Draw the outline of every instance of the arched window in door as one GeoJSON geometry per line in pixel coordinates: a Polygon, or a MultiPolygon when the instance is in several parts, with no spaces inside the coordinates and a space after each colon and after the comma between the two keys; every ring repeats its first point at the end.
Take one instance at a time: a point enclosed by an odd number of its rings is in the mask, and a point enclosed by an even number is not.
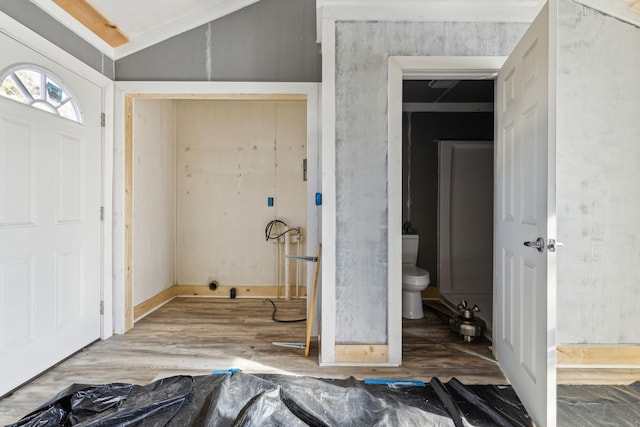
{"type": "Polygon", "coordinates": [[[35,65],[18,65],[7,70],[0,75],[0,96],[37,108],[82,124],[82,117],[76,100],[62,82],[53,73],[35,65]]]}

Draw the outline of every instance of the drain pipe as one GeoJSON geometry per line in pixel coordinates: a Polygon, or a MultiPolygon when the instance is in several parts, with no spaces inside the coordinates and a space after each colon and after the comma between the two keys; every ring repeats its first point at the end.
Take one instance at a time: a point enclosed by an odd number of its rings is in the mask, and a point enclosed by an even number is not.
{"type": "Polygon", "coordinates": [[[276,243],[276,277],[277,297],[279,300],[280,296],[280,243],[278,238],[275,243],[276,243]]]}
{"type": "Polygon", "coordinates": [[[289,278],[290,262],[288,257],[289,253],[290,239],[289,234],[291,233],[286,232],[283,237],[284,237],[284,277],[285,295],[285,299],[290,299],[289,290],[289,278]]]}
{"type": "MultiPolygon", "coordinates": [[[[296,300],[300,297],[299,293],[300,273],[300,263],[296,261],[296,270],[295,274],[296,274],[295,280],[296,288],[296,300]]],[[[300,250],[301,236],[300,227],[298,227],[296,237],[296,256],[300,256],[300,250]]]]}

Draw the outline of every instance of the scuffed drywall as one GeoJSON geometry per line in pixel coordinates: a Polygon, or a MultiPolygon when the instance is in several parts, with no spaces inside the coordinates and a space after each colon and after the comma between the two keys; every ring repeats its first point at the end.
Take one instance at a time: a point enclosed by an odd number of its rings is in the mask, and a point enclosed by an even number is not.
{"type": "Polygon", "coordinates": [[[565,246],[558,251],[558,342],[565,344],[640,343],[640,329],[636,327],[638,303],[640,299],[640,164],[640,123],[638,119],[640,84],[640,29],[570,1],[559,1],[558,47],[557,190],[558,238],[565,246]]]}
{"type": "Polygon", "coordinates": [[[389,56],[481,56],[508,55],[528,26],[520,23],[365,22],[336,22],[336,29],[336,292],[336,343],[387,343],[387,73],[389,56]]]}

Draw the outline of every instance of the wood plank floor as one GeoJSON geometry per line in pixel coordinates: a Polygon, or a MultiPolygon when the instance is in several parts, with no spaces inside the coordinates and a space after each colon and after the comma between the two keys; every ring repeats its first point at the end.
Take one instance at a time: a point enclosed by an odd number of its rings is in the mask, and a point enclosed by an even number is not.
{"type": "MultiPolygon", "coordinates": [[[[425,310],[425,318],[418,320],[403,320],[403,366],[396,368],[318,367],[318,346],[313,342],[309,359],[303,357],[303,350],[274,346],[271,342],[304,342],[305,323],[276,323],[271,320],[272,306],[260,299],[177,298],[138,322],[130,332],[94,343],[0,401],[0,426],[14,422],[72,383],[97,384],[116,382],[147,384],[158,378],[177,374],[205,375],[216,369],[240,368],[246,373],[276,373],[302,375],[325,378],[368,377],[429,380],[435,375],[445,382],[454,376],[466,384],[503,384],[508,383],[491,353],[489,342],[484,339],[474,343],[465,343],[448,328],[447,317],[435,311],[425,310]]],[[[304,317],[306,300],[277,300],[277,317],[287,319],[304,317]]]]}
{"type": "MultiPolygon", "coordinates": [[[[179,374],[206,375],[215,369],[239,368],[248,373],[280,373],[324,378],[369,377],[428,380],[436,376],[445,382],[454,376],[466,384],[503,384],[507,382],[491,353],[488,340],[466,344],[448,328],[447,315],[437,310],[425,309],[425,319],[403,321],[403,366],[396,368],[318,367],[318,345],[312,341],[310,358],[303,358],[303,350],[273,346],[272,342],[304,342],[305,323],[276,323],[271,320],[272,306],[260,299],[177,298],[138,322],[129,333],[94,343],[53,368],[0,401],[0,426],[14,422],[49,399],[72,383],[97,384],[116,382],[147,384],[158,378],[179,374]]],[[[640,369],[564,369],[558,371],[558,384],[629,384],[640,379],[640,369]]],[[[279,319],[304,318],[306,300],[276,300],[279,319]]]]}

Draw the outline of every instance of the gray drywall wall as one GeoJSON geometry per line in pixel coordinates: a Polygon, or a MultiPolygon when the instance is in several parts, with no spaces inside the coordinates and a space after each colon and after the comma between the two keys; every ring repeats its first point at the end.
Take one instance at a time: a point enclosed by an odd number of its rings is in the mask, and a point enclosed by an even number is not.
{"type": "Polygon", "coordinates": [[[78,59],[109,78],[114,79],[114,63],[111,58],[103,54],[97,49],[80,37],[68,29],[28,0],[0,0],[0,10],[17,21],[69,53],[78,59]]]}
{"type": "Polygon", "coordinates": [[[566,245],[558,251],[558,342],[562,344],[640,343],[640,330],[637,326],[637,315],[640,290],[640,123],[638,119],[640,86],[640,29],[567,0],[560,0],[559,6],[558,44],[557,187],[558,239],[566,245]]]}
{"type": "Polygon", "coordinates": [[[527,28],[526,24],[513,23],[363,22],[336,22],[336,261],[336,343],[387,343],[387,119],[388,57],[397,55],[410,56],[425,56],[508,55],[527,28]]]}
{"type": "Polygon", "coordinates": [[[320,48],[316,41],[316,13],[314,0],[263,0],[236,12],[123,58],[116,61],[116,80],[231,81],[264,81],[317,82],[321,80],[321,65],[320,48]]]}

